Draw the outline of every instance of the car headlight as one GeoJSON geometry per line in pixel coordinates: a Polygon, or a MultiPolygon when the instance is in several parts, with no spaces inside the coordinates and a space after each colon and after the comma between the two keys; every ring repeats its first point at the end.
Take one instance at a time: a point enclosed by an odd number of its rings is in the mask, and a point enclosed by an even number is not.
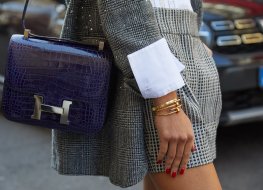
{"type": "Polygon", "coordinates": [[[213,34],[211,30],[207,24],[203,22],[202,22],[199,33],[199,35],[202,41],[210,48],[212,48],[214,43],[213,38],[213,34]]]}

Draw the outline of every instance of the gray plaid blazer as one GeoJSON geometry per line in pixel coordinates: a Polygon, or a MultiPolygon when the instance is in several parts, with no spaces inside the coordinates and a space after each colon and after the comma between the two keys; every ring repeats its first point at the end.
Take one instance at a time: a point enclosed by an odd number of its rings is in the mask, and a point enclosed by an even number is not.
{"type": "MultiPolygon", "coordinates": [[[[66,0],[67,6],[68,6],[65,23],[62,33],[62,37],[80,41],[85,40],[86,37],[106,37],[109,42],[115,58],[115,65],[121,72],[121,77],[127,79],[132,86],[140,93],[138,87],[135,83],[133,74],[127,59],[127,55],[136,51],[162,38],[155,18],[151,3],[149,0],[66,0]]],[[[191,3],[194,10],[198,15],[198,22],[200,28],[202,13],[202,0],[191,0],[191,3]]]]}
{"type": "MultiPolygon", "coordinates": [[[[152,103],[152,99],[144,99],[139,90],[127,58],[127,55],[147,46],[163,37],[162,36],[154,12],[151,2],[147,0],[66,0],[67,6],[67,11],[61,37],[81,41],[88,37],[106,37],[109,43],[114,56],[114,64],[115,72],[113,81],[110,92],[110,98],[109,111],[105,125],[105,130],[96,136],[88,136],[63,132],[55,130],[52,131],[52,167],[56,169],[60,174],[81,175],[101,175],[110,176],[111,182],[122,187],[126,187],[137,183],[149,169],[149,164],[145,149],[144,134],[145,126],[150,125],[152,126],[154,122],[151,109],[152,103]]],[[[193,9],[197,14],[197,22],[200,28],[202,13],[202,0],[191,0],[193,9]]]]}
{"type": "MultiPolygon", "coordinates": [[[[83,41],[87,37],[106,37],[109,43],[114,55],[115,62],[114,62],[118,72],[120,73],[117,77],[117,81],[122,81],[123,85],[131,90],[138,95],[142,97],[139,88],[135,79],[127,58],[127,55],[147,46],[156,41],[162,38],[159,28],[156,21],[151,3],[149,0],[66,0],[67,8],[65,23],[62,32],[62,37],[79,41],[83,41]]],[[[191,2],[193,9],[197,14],[199,29],[202,21],[202,0],[191,0],[191,2]]],[[[145,102],[152,105],[151,99],[146,99],[145,102]]],[[[113,92],[110,94],[114,94],[117,92],[113,92]]]]}

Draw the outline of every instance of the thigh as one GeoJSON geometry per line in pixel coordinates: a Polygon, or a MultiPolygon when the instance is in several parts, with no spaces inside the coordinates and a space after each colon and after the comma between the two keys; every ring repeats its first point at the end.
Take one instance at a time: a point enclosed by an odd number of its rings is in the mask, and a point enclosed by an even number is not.
{"type": "Polygon", "coordinates": [[[144,177],[143,184],[143,189],[146,190],[157,190],[154,184],[153,183],[151,177],[150,179],[150,174],[148,174],[144,177]]]}
{"type": "Polygon", "coordinates": [[[174,178],[173,178],[169,175],[165,173],[151,173],[150,176],[153,182],[157,188],[159,190],[212,190],[210,189],[217,190],[222,190],[217,174],[215,168],[213,164],[209,164],[197,167],[186,170],[185,174],[183,176],[179,175],[174,178]]]}

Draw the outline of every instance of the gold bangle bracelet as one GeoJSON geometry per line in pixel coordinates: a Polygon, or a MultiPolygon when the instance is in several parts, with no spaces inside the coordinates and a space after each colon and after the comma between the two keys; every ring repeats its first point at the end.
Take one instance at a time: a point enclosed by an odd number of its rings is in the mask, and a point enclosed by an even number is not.
{"type": "Polygon", "coordinates": [[[180,105],[176,107],[169,110],[170,112],[173,111],[178,111],[179,112],[182,106],[183,105],[180,105]]]}
{"type": "Polygon", "coordinates": [[[166,114],[155,114],[158,116],[165,116],[175,114],[173,113],[178,113],[180,111],[172,111],[174,112],[170,112],[166,114]]]}
{"type": "Polygon", "coordinates": [[[176,102],[176,103],[162,108],[157,109],[153,112],[163,111],[162,110],[175,107],[181,106],[182,105],[178,102],[176,102]]]}
{"type": "Polygon", "coordinates": [[[181,109],[179,108],[183,107],[181,105],[179,106],[174,108],[168,111],[170,111],[170,112],[166,114],[159,114],[155,113],[155,115],[164,116],[170,115],[174,113],[179,113],[181,109]]]}
{"type": "Polygon", "coordinates": [[[179,102],[180,102],[180,99],[173,99],[163,104],[158,106],[152,107],[152,111],[156,111],[158,109],[162,108],[166,106],[168,106],[174,103],[179,102]]]}

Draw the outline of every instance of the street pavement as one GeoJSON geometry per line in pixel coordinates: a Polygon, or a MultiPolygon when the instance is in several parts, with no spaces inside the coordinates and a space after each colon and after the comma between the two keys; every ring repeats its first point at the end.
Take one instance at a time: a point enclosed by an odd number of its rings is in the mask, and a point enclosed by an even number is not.
{"type": "MultiPolygon", "coordinates": [[[[85,176],[78,177],[74,176],[62,176],[57,174],[54,170],[50,168],[51,140],[50,130],[45,129],[38,127],[23,125],[8,121],[0,114],[0,190],[90,190],[120,190],[121,188],[112,185],[107,178],[103,177],[85,176]]],[[[263,190],[263,128],[263,124],[258,123],[256,124],[250,124],[228,128],[220,128],[218,134],[218,157],[215,163],[224,190],[263,190]]],[[[126,189],[130,190],[142,190],[142,182],[132,187],[126,189]]]]}

